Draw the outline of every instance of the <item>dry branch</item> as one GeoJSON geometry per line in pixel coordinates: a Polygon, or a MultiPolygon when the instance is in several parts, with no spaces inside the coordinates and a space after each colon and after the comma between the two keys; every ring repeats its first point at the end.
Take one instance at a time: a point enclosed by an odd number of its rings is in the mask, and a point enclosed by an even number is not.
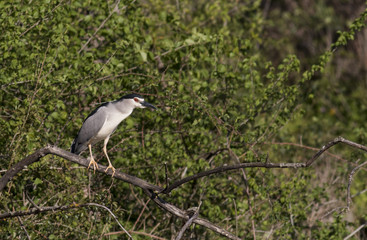
{"type": "MultiPolygon", "coordinates": [[[[8,182],[20,171],[27,166],[37,161],[41,158],[49,154],[55,155],[61,157],[65,159],[83,166],[88,167],[90,161],[84,158],[54,146],[48,146],[38,150],[10,168],[0,180],[0,190],[1,192],[8,182]]],[[[162,188],[149,183],[139,178],[123,173],[116,171],[114,178],[115,178],[142,188],[150,189],[156,191],[161,191],[162,188]]],[[[107,167],[102,165],[98,164],[98,168],[96,171],[109,175],[113,175],[110,173],[106,173],[104,172],[107,167]]]]}
{"type": "MultiPolygon", "coordinates": [[[[87,168],[89,164],[89,160],[54,146],[47,146],[36,151],[19,162],[12,167],[4,174],[0,180],[0,192],[4,189],[7,183],[18,173],[27,166],[38,161],[43,157],[49,154],[58,156],[70,161],[81,165],[87,168]]],[[[163,191],[163,188],[149,183],[139,178],[117,171],[116,171],[113,177],[138,187],[142,188],[147,195],[160,207],[166,211],[178,217],[188,220],[190,216],[186,212],[167,202],[158,197],[155,193],[163,191]]],[[[43,207],[41,212],[39,209],[34,208],[28,211],[19,211],[0,214],[0,219],[4,218],[28,215],[55,210],[65,210],[77,207],[73,204],[68,206],[43,207]]],[[[197,218],[194,222],[205,227],[230,239],[240,240],[240,239],[229,232],[219,227],[205,219],[197,218]]],[[[106,166],[100,165],[98,163],[98,168],[96,171],[109,175],[113,175],[110,173],[105,173],[106,166]]]]}
{"type": "Polygon", "coordinates": [[[202,202],[200,202],[198,207],[196,209],[194,213],[184,225],[179,232],[175,240],[179,240],[182,239],[183,235],[186,230],[198,216],[199,212],[202,202]]]}
{"type": "Polygon", "coordinates": [[[315,161],[319,157],[327,150],[333,146],[337,144],[342,143],[359,149],[367,152],[367,147],[353,142],[348,140],[341,137],[337,137],[332,141],[321,147],[319,151],[314,154],[312,158],[305,163],[281,163],[259,162],[241,163],[236,165],[224,166],[219,167],[205,171],[192,175],[177,181],[166,187],[161,193],[167,194],[176,188],[177,188],[183,184],[191,181],[197,179],[214,174],[216,174],[238,169],[249,168],[305,168],[311,166],[315,161]]]}
{"type": "MultiPolygon", "coordinates": [[[[139,178],[117,171],[115,173],[113,177],[143,189],[146,195],[150,197],[157,205],[166,211],[176,216],[184,219],[190,221],[190,214],[189,213],[165,201],[157,195],[162,193],[167,194],[187,182],[207,176],[232,170],[247,168],[303,168],[311,166],[316,160],[321,155],[328,149],[337,144],[342,143],[367,152],[367,147],[353,142],[340,137],[339,137],[325,145],[310,159],[305,163],[280,163],[260,162],[242,163],[231,166],[223,166],[213,169],[195,174],[177,181],[168,186],[164,189],[158,186],[149,183],[139,178]]],[[[54,146],[48,146],[38,150],[13,166],[4,174],[0,180],[0,192],[4,189],[7,183],[18,173],[27,166],[37,161],[41,158],[49,154],[55,155],[88,168],[89,161],[86,159],[54,146]]],[[[205,219],[197,217],[191,219],[195,223],[205,227],[230,239],[240,239],[229,232],[217,226],[205,219]]],[[[55,210],[55,206],[48,209],[47,207],[40,210],[35,208],[26,212],[13,212],[0,214],[0,218],[21,216],[25,215],[36,214],[45,211],[55,210]]],[[[97,171],[106,174],[111,175],[111,173],[104,173],[106,167],[98,164],[98,168],[97,171]]],[[[73,205],[68,206],[60,206],[58,210],[71,209],[73,205]]],[[[360,167],[364,165],[363,163],[360,167]]]]}

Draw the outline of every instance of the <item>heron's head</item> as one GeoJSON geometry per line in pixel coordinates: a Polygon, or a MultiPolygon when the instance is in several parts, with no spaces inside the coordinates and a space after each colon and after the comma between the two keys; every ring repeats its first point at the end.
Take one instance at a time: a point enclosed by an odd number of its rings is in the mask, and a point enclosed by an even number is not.
{"type": "Polygon", "coordinates": [[[124,101],[129,101],[129,105],[130,104],[136,108],[144,108],[148,107],[154,109],[156,109],[157,108],[153,105],[145,101],[143,97],[137,94],[130,94],[123,97],[124,101]]]}

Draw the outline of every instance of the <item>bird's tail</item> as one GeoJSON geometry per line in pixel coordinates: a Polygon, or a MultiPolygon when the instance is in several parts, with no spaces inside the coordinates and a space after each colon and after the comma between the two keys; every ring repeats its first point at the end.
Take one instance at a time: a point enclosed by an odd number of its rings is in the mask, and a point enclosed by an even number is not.
{"type": "Polygon", "coordinates": [[[77,147],[76,140],[75,138],[71,146],[70,151],[72,153],[79,154],[77,151],[77,147]]]}
{"type": "Polygon", "coordinates": [[[82,144],[78,143],[78,139],[76,137],[73,142],[70,149],[70,152],[75,154],[79,155],[89,147],[85,144],[82,144]]]}

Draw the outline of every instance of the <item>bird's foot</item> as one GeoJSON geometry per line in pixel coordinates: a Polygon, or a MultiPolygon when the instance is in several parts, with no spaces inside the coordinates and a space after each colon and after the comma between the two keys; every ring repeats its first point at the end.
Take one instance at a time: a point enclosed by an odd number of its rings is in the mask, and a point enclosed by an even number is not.
{"type": "Polygon", "coordinates": [[[106,174],[108,170],[108,169],[112,169],[113,172],[112,177],[114,176],[116,170],[115,169],[110,163],[109,165],[105,170],[106,174]]]}
{"type": "Polygon", "coordinates": [[[93,166],[94,172],[95,174],[95,170],[98,169],[98,165],[96,161],[95,161],[92,157],[88,166],[88,170],[92,164],[93,166]]]}

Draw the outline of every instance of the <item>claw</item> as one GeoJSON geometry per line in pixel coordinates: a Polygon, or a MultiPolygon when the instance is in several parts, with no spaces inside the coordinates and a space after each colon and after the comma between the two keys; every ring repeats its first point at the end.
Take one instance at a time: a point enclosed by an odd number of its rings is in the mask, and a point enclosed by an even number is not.
{"type": "Polygon", "coordinates": [[[88,166],[88,170],[92,164],[93,165],[94,173],[95,175],[95,170],[98,169],[98,165],[96,161],[95,161],[92,157],[88,166]]]}
{"type": "Polygon", "coordinates": [[[115,172],[116,171],[114,167],[110,164],[106,169],[105,171],[107,174],[108,169],[112,169],[113,172],[112,177],[114,176],[115,172]]]}
{"type": "Polygon", "coordinates": [[[98,170],[98,165],[94,159],[93,156],[91,146],[91,144],[88,144],[88,146],[90,153],[90,162],[88,166],[88,171],[91,165],[93,165],[94,170],[94,175],[95,173],[95,169],[97,168],[98,170]]]}

